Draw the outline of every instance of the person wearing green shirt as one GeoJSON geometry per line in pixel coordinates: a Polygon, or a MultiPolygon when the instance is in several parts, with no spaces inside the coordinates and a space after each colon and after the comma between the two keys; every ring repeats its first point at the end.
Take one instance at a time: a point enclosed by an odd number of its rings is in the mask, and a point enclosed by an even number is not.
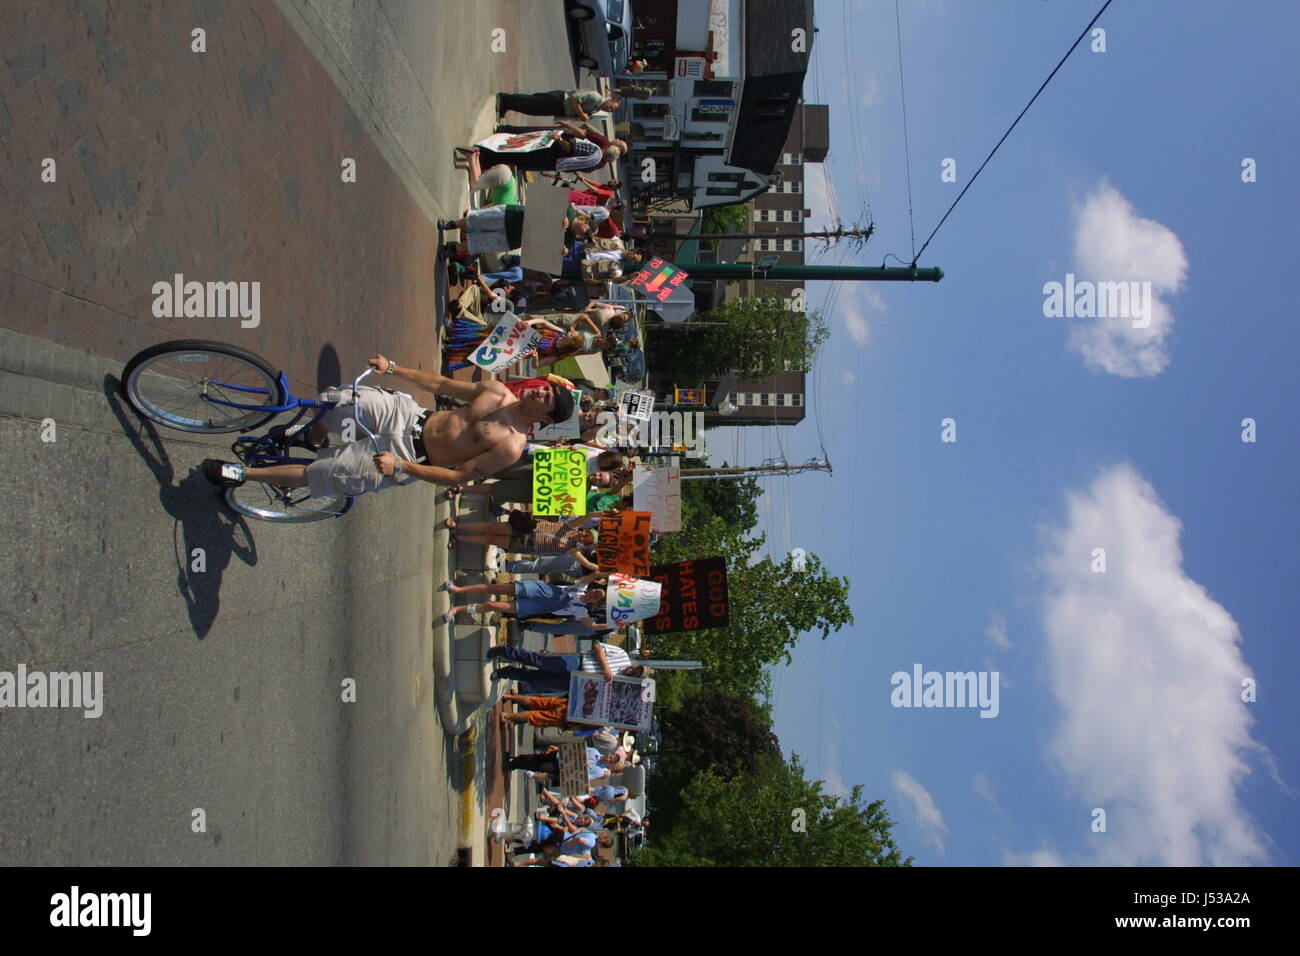
{"type": "Polygon", "coordinates": [[[513,111],[535,116],[569,116],[584,121],[590,120],[597,112],[611,112],[619,106],[619,99],[613,95],[609,97],[597,90],[555,90],[543,93],[523,94],[498,94],[498,115],[513,111]]]}

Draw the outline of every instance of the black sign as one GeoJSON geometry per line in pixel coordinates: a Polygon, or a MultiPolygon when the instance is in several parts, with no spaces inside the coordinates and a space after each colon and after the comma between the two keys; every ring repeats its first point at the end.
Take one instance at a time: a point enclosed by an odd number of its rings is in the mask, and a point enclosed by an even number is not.
{"type": "Polygon", "coordinates": [[[661,602],[659,611],[655,616],[644,620],[641,625],[646,633],[667,633],[726,627],[729,623],[729,608],[725,557],[714,557],[705,559],[652,566],[649,579],[661,583],[661,602]]]}

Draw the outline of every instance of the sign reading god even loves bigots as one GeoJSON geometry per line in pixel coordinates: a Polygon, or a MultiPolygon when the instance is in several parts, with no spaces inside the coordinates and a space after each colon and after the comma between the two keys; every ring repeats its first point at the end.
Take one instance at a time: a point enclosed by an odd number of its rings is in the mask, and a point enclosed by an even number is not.
{"type": "Polygon", "coordinates": [[[649,578],[661,584],[661,602],[657,613],[643,624],[646,633],[667,633],[725,627],[729,626],[729,604],[725,557],[715,557],[706,559],[653,566],[649,578]]]}
{"type": "Polygon", "coordinates": [[[652,513],[643,511],[624,511],[609,515],[602,515],[598,521],[597,557],[598,567],[601,571],[616,571],[635,576],[649,575],[650,569],[649,543],[652,513]]]}
{"type": "Polygon", "coordinates": [[[470,355],[471,362],[489,372],[502,371],[514,362],[534,350],[541,337],[540,333],[528,326],[527,321],[507,312],[483,342],[470,355]]]}
{"type": "Polygon", "coordinates": [[[538,516],[571,516],[587,514],[587,459],[584,451],[570,449],[540,449],[533,455],[533,491],[532,512],[538,516]]]}
{"type": "Polygon", "coordinates": [[[606,592],[606,606],[608,622],[616,625],[629,623],[647,618],[655,614],[659,610],[661,585],[656,581],[633,578],[616,572],[610,574],[606,592]]]}

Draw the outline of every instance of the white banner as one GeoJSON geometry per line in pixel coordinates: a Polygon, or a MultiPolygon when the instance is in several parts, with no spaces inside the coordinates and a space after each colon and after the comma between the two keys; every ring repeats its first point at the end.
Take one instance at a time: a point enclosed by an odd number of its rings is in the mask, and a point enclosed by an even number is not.
{"type": "Polygon", "coordinates": [[[649,466],[637,466],[633,475],[634,498],[634,508],[639,511],[652,511],[651,532],[676,532],[681,530],[681,503],[680,466],[675,462],[667,465],[649,466]]]}
{"type": "Polygon", "coordinates": [[[534,350],[541,337],[540,333],[529,327],[525,320],[508,311],[479,347],[470,354],[471,362],[489,372],[501,371],[520,358],[534,350]]]}
{"type": "Polygon", "coordinates": [[[492,134],[480,141],[475,145],[501,153],[511,152],[516,153],[529,152],[548,147],[560,137],[560,130],[547,130],[518,133],[501,132],[492,134]]]}
{"type": "Polygon", "coordinates": [[[616,572],[611,572],[606,590],[606,605],[608,622],[614,624],[627,623],[653,616],[659,611],[661,586],[659,582],[635,578],[616,572]]]}

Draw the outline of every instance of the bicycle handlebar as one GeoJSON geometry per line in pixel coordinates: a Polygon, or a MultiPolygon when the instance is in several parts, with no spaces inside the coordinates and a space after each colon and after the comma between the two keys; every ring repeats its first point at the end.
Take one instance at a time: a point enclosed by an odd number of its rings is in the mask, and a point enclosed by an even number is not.
{"type": "MultiPolygon", "coordinates": [[[[357,425],[369,435],[375,447],[377,453],[383,453],[377,436],[360,420],[359,416],[354,415],[353,418],[357,425]]],[[[356,403],[357,391],[363,379],[376,371],[371,367],[367,367],[354,381],[352,396],[354,406],[356,403]]]]}

